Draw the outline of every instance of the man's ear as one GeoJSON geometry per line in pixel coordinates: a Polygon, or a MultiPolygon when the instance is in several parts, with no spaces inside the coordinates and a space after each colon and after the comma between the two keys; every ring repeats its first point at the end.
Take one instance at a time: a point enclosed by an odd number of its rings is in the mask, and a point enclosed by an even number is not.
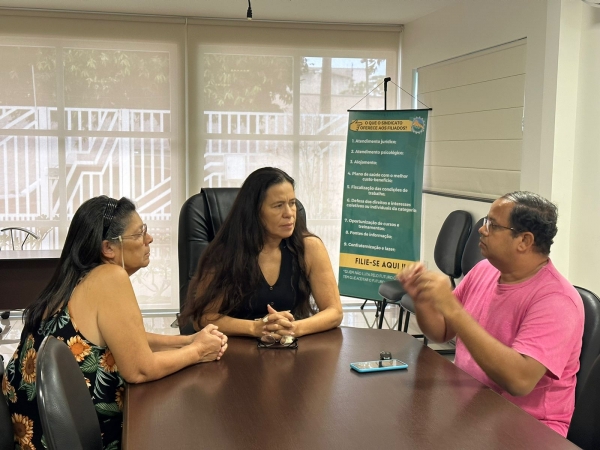
{"type": "Polygon", "coordinates": [[[520,241],[518,246],[519,250],[524,251],[526,251],[533,248],[535,241],[534,235],[530,232],[526,231],[527,232],[523,232],[520,236],[520,241]]]}
{"type": "Polygon", "coordinates": [[[115,244],[108,240],[104,240],[103,242],[102,240],[102,256],[106,259],[110,260],[115,258],[115,254],[113,246],[115,244]]]}

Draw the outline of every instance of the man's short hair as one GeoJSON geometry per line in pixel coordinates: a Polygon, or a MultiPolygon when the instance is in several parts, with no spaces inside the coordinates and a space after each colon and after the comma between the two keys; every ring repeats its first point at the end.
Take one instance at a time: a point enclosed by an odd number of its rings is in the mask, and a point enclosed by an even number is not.
{"type": "Polygon", "coordinates": [[[534,237],[534,248],[541,254],[548,255],[555,236],[557,232],[557,222],[558,212],[557,207],[553,203],[537,194],[526,191],[517,191],[503,195],[501,198],[513,202],[514,206],[510,215],[510,226],[517,230],[514,234],[527,231],[532,233],[534,237]]]}

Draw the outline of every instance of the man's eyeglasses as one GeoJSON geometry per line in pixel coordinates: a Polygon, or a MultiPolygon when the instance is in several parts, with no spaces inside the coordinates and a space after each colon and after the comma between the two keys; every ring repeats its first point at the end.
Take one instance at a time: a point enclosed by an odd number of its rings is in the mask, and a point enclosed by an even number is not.
{"type": "Polygon", "coordinates": [[[264,335],[258,340],[257,347],[260,348],[285,349],[298,349],[298,339],[294,337],[290,336],[284,336],[279,339],[276,338],[272,335],[264,335]]]}
{"type": "Polygon", "coordinates": [[[495,229],[499,229],[497,228],[511,230],[517,233],[520,233],[517,229],[510,227],[503,226],[495,223],[489,220],[487,216],[484,219],[483,225],[485,226],[487,234],[488,233],[489,233],[495,229]]]}
{"type": "Polygon", "coordinates": [[[124,236],[118,236],[112,239],[120,239],[118,240],[127,239],[137,239],[141,236],[144,240],[145,239],[147,232],[147,225],[143,223],[142,228],[142,232],[124,236]]]}

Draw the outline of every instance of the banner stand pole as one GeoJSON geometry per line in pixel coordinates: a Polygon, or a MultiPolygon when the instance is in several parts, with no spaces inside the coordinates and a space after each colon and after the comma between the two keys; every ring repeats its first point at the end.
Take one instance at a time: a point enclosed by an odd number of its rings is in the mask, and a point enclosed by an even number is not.
{"type": "MultiPolygon", "coordinates": [[[[387,110],[387,83],[391,81],[391,77],[385,77],[383,81],[384,81],[384,110],[387,110]]],[[[376,307],[376,312],[375,316],[377,319],[379,312],[379,304],[375,301],[376,307]]],[[[365,299],[363,304],[361,305],[360,309],[362,310],[366,304],[369,299],[365,299]]]]}
{"type": "Polygon", "coordinates": [[[385,78],[384,79],[384,110],[387,110],[387,83],[391,81],[391,77],[387,77],[385,78]]]}

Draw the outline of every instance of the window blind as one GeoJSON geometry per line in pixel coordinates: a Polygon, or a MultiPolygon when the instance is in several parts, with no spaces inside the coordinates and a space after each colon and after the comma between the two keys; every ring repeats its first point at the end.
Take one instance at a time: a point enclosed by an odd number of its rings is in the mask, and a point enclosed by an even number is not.
{"type": "Polygon", "coordinates": [[[520,40],[515,42],[435,64],[418,69],[418,99],[432,108],[429,125],[425,157],[424,188],[431,191],[487,198],[496,198],[505,193],[519,189],[520,181],[525,72],[526,40],[520,40]]]}
{"type": "MultiPolygon", "coordinates": [[[[102,194],[131,197],[154,239],[151,264],[131,278],[142,309],[178,310],[177,255],[177,219],[187,191],[192,195],[203,186],[239,186],[253,169],[270,164],[288,171],[297,181],[297,195],[306,207],[310,229],[324,240],[337,274],[347,116],[348,108],[383,109],[382,87],[363,99],[386,76],[397,77],[400,26],[357,26],[220,21],[131,16],[3,11],[0,15],[0,55],[4,68],[0,77],[0,227],[16,225],[32,229],[43,238],[34,245],[46,249],[60,249],[74,211],[88,198],[102,194]]],[[[394,98],[387,99],[389,107],[394,108],[394,98]]]]}
{"type": "Polygon", "coordinates": [[[0,227],[19,226],[33,230],[41,239],[29,245],[42,249],[61,249],[74,212],[86,199],[103,194],[117,198],[128,197],[136,203],[138,212],[154,237],[151,265],[131,277],[141,307],[145,309],[176,309],[178,285],[171,282],[177,267],[176,237],[178,205],[182,202],[183,183],[180,167],[183,151],[181,102],[181,54],[184,36],[182,25],[120,21],[82,17],[1,16],[0,20],[0,58],[3,64],[0,79],[0,227]]]}

